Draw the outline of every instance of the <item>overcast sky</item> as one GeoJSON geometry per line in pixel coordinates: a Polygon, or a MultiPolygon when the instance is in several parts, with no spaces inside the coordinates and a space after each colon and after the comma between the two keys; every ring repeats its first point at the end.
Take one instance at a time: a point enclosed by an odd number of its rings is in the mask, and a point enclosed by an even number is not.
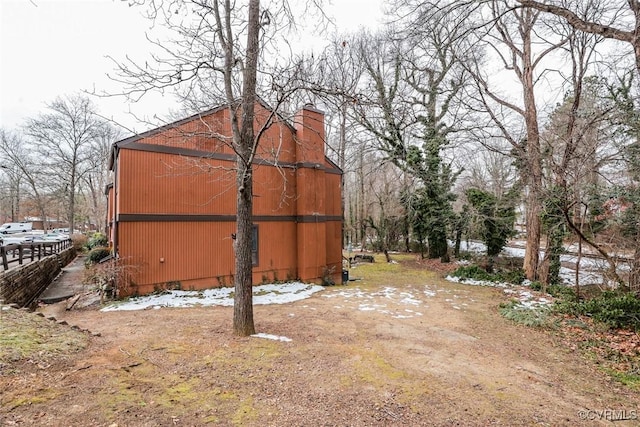
{"type": "MultiPolygon", "coordinates": [[[[144,55],[149,46],[144,35],[151,23],[141,17],[139,8],[131,8],[122,0],[0,0],[0,128],[15,129],[26,119],[45,111],[45,104],[60,95],[72,94],[84,90],[117,91],[117,87],[107,78],[106,73],[113,71],[113,65],[106,55],[121,59],[127,54],[135,57],[144,55]]],[[[375,27],[381,18],[380,0],[333,0],[325,9],[328,15],[334,18],[339,31],[353,31],[362,26],[375,27]]],[[[128,106],[122,98],[94,99],[101,113],[129,126],[134,126],[133,118],[126,113],[130,110],[138,114],[147,114],[152,105],[162,105],[161,98],[149,99],[145,104],[128,106]]],[[[157,111],[160,117],[169,111],[157,111]]]]}

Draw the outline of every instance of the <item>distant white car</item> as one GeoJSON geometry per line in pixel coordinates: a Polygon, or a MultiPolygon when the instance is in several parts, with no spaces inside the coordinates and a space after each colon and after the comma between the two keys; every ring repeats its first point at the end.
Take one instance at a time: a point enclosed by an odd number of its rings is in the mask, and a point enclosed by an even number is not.
{"type": "Polygon", "coordinates": [[[4,246],[12,244],[21,244],[26,242],[28,240],[24,237],[0,237],[1,245],[4,246]]]}
{"type": "Polygon", "coordinates": [[[61,241],[69,239],[68,235],[61,234],[57,233],[45,233],[45,234],[34,236],[34,240],[37,241],[61,241]]]}
{"type": "Polygon", "coordinates": [[[0,226],[0,234],[11,234],[15,233],[28,232],[32,230],[32,222],[20,222],[18,223],[6,223],[0,226]]]}

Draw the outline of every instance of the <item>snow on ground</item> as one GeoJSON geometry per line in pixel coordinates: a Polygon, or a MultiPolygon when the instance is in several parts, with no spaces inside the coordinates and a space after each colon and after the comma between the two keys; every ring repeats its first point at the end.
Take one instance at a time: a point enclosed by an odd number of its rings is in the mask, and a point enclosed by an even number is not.
{"type": "Polygon", "coordinates": [[[450,276],[446,276],[445,280],[452,282],[473,286],[482,286],[502,288],[504,293],[517,301],[519,306],[524,308],[533,309],[549,305],[553,303],[553,301],[545,295],[537,292],[533,292],[525,287],[530,283],[526,281],[521,285],[514,285],[509,283],[499,282],[483,281],[471,279],[462,279],[458,277],[450,276]]]}
{"type": "Polygon", "coordinates": [[[256,333],[258,334],[250,335],[253,337],[267,339],[286,342],[290,342],[293,340],[287,337],[263,333],[256,333]]]}
{"type": "Polygon", "coordinates": [[[452,282],[475,286],[486,286],[493,287],[506,288],[514,285],[509,283],[499,282],[486,281],[471,279],[464,279],[457,277],[449,275],[445,277],[445,280],[452,282]]]}
{"type": "Polygon", "coordinates": [[[452,276],[446,276],[445,280],[472,286],[484,286],[502,288],[504,293],[518,302],[518,305],[524,308],[533,309],[553,304],[553,300],[548,297],[547,295],[532,291],[526,288],[529,282],[526,282],[522,285],[515,285],[508,283],[484,281],[469,279],[462,279],[452,276]]]}
{"type": "MultiPolygon", "coordinates": [[[[473,241],[460,241],[460,250],[462,251],[478,253],[486,252],[487,248],[485,244],[481,242],[473,241]]],[[[449,241],[449,246],[454,246],[455,242],[449,241]]]]}
{"type": "MultiPolygon", "coordinates": [[[[584,270],[580,270],[578,280],[580,284],[602,284],[604,279],[601,273],[597,272],[590,271],[584,270]]],[[[561,266],[559,274],[560,279],[566,284],[570,286],[575,286],[576,281],[575,274],[575,270],[570,268],[562,267],[561,266]]]]}
{"type": "MultiPolygon", "coordinates": [[[[194,291],[172,290],[157,294],[140,297],[136,297],[120,302],[115,302],[105,307],[100,311],[140,310],[152,308],[157,309],[164,307],[176,307],[209,306],[215,305],[222,306],[233,306],[234,289],[229,287],[194,291]]],[[[324,289],[322,286],[295,282],[290,283],[258,285],[253,288],[253,305],[283,304],[308,298],[313,294],[324,289]]]]}
{"type": "Polygon", "coordinates": [[[387,286],[378,291],[366,291],[358,287],[324,292],[321,296],[325,298],[335,298],[337,301],[334,308],[339,309],[356,309],[360,311],[373,311],[388,315],[394,318],[402,319],[422,316],[424,314],[420,310],[428,307],[423,300],[422,296],[429,298],[434,297],[437,293],[426,285],[413,286],[409,285],[401,290],[393,286],[387,286]]]}
{"type": "MultiPolygon", "coordinates": [[[[604,284],[605,279],[601,273],[608,269],[608,263],[601,259],[597,259],[585,256],[580,258],[580,268],[578,282],[583,285],[590,284],[604,284]]],[[[561,267],[560,273],[560,277],[567,286],[575,286],[576,282],[575,269],[565,267],[561,267]]],[[[476,253],[486,253],[486,245],[480,242],[461,242],[461,250],[476,253]]],[[[524,257],[525,251],[524,247],[507,246],[501,252],[502,255],[512,257],[524,257]]],[[[560,257],[560,262],[576,265],[578,262],[578,256],[571,254],[565,254],[560,257]]],[[[629,265],[621,263],[617,266],[618,272],[629,271],[629,265]]],[[[576,245],[567,247],[568,250],[577,250],[576,245]]],[[[544,257],[544,250],[540,250],[540,258],[544,257]]],[[[510,242],[513,244],[525,244],[525,242],[510,242]]],[[[590,252],[583,247],[584,254],[588,254],[590,252]]]]}
{"type": "MultiPolygon", "coordinates": [[[[445,289],[434,289],[427,285],[406,285],[401,289],[390,285],[375,291],[364,290],[358,287],[336,288],[327,289],[321,296],[325,298],[332,298],[336,300],[335,309],[354,309],[365,312],[374,311],[388,315],[393,318],[402,319],[422,316],[424,310],[428,308],[427,301],[442,292],[449,294],[445,299],[454,309],[463,310],[473,300],[463,295],[464,291],[445,289]]],[[[233,306],[233,288],[226,287],[197,291],[185,291],[175,290],[147,296],[131,298],[125,301],[115,302],[103,308],[102,311],[158,309],[165,307],[217,306],[233,306]]],[[[308,298],[315,293],[325,289],[321,286],[296,282],[291,283],[259,285],[253,288],[253,301],[254,305],[283,304],[308,298]]],[[[448,275],[446,279],[450,281],[475,286],[490,286],[504,289],[505,293],[516,299],[525,307],[535,307],[552,303],[543,296],[536,296],[525,287],[515,287],[506,283],[498,283],[473,280],[462,280],[448,275]]],[[[486,251],[484,244],[477,242],[462,242],[461,249],[476,252],[486,251]]],[[[560,275],[568,282],[574,283],[574,270],[563,268],[560,275]]],[[[592,273],[581,271],[580,280],[592,283],[598,276],[592,273]]],[[[505,248],[504,255],[523,256],[525,249],[505,248]]],[[[285,341],[289,338],[265,334],[257,334],[258,338],[275,339],[285,341]]]]}
{"type": "Polygon", "coordinates": [[[524,308],[533,309],[541,307],[545,307],[553,304],[553,300],[545,296],[535,294],[531,291],[523,288],[516,289],[504,289],[504,293],[511,296],[518,301],[518,305],[524,308]]]}

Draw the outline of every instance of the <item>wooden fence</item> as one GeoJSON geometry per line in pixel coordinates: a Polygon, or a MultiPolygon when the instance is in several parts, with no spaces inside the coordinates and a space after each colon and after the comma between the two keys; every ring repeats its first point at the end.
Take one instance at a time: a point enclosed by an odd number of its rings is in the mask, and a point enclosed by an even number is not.
{"type": "Polygon", "coordinates": [[[10,268],[10,264],[15,263],[21,265],[25,262],[32,262],[35,260],[40,260],[44,257],[58,253],[74,245],[70,238],[62,241],[44,241],[16,244],[10,244],[0,247],[0,255],[2,262],[3,269],[6,271],[10,268]]]}

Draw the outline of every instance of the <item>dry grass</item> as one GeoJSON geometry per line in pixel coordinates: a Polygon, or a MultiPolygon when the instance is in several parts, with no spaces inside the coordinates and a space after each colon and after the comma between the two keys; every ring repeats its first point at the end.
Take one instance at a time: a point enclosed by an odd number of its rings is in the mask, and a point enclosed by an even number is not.
{"type": "Polygon", "coordinates": [[[64,312],[66,321],[102,334],[91,338],[31,314],[19,312],[27,322],[14,321],[12,328],[36,329],[17,341],[25,350],[0,379],[0,425],[155,426],[159,425],[272,426],[350,425],[355,426],[422,425],[442,426],[529,425],[599,425],[593,421],[581,424],[577,411],[597,400],[601,408],[633,409],[627,402],[638,401],[638,394],[617,387],[595,370],[586,369],[580,356],[555,345],[547,334],[512,324],[496,312],[503,295],[498,289],[467,287],[442,281],[440,275],[422,268],[413,255],[392,255],[398,263],[387,264],[378,255],[374,264],[363,264],[351,269],[350,276],[362,278],[345,286],[331,287],[307,300],[279,306],[255,306],[256,328],[261,332],[290,337],[292,342],[236,337],[231,334],[232,307],[207,307],[102,313],[94,310],[64,312]],[[379,291],[391,286],[419,301],[419,306],[409,306],[379,291]],[[53,357],[45,369],[28,362],[41,351],[53,357]],[[392,315],[408,308],[422,314],[399,319],[392,315]],[[383,308],[372,311],[359,310],[361,302],[383,308]],[[363,299],[335,296],[344,292],[349,295],[364,294],[363,299]],[[90,339],[85,351],[76,351],[90,339]],[[48,341],[59,343],[45,350],[48,341]]]}
{"type": "Polygon", "coordinates": [[[0,367],[4,366],[11,362],[27,360],[38,363],[79,351],[86,347],[88,339],[86,334],[72,329],[65,325],[60,325],[55,322],[22,310],[12,309],[7,306],[0,306],[0,367]]]}

